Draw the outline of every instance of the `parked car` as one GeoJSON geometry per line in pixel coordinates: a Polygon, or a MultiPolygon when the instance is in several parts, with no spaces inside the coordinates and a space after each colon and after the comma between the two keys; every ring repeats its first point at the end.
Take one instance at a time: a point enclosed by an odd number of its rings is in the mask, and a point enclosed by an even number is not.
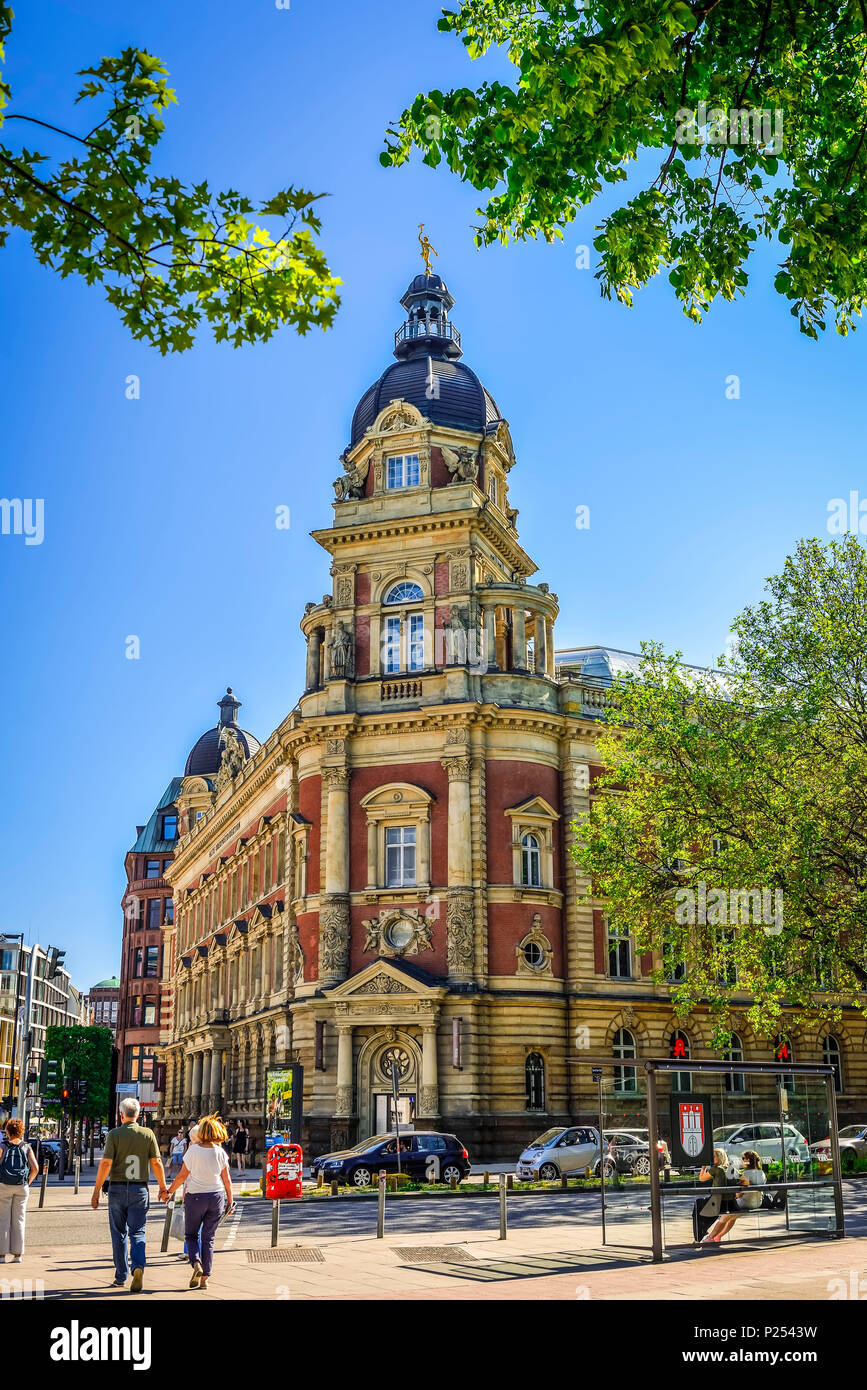
{"type": "MultiPolygon", "coordinates": [[[[607,1151],[611,1166],[606,1165],[606,1176],[615,1171],[623,1174],[641,1176],[649,1176],[651,1171],[649,1133],[647,1129],[633,1129],[629,1131],[603,1131],[603,1140],[607,1142],[607,1151]]],[[[658,1140],[657,1149],[659,1154],[660,1168],[670,1164],[670,1156],[665,1140],[658,1140]]]]}
{"type": "MultiPolygon", "coordinates": [[[[867,1159],[867,1127],[858,1124],[846,1126],[838,1131],[838,1141],[840,1152],[841,1167],[844,1172],[852,1172],[859,1160],[867,1159]]],[[[811,1157],[827,1162],[831,1162],[831,1149],[830,1136],[809,1146],[811,1157]]]]}
{"type": "Polygon", "coordinates": [[[382,1133],[368,1138],[346,1149],[334,1151],[319,1155],[311,1161],[311,1175],[315,1180],[319,1173],[330,1161],[343,1158],[354,1153],[365,1153],[373,1144],[384,1143],[395,1136],[391,1133],[382,1133]]]}
{"type": "MultiPolygon", "coordinates": [[[[39,1140],[39,1151],[37,1158],[41,1170],[43,1164],[47,1161],[50,1174],[59,1171],[60,1145],[62,1140],[56,1138],[39,1140]]],[[[68,1142],[64,1137],[63,1142],[65,1162],[68,1166],[69,1158],[69,1149],[68,1142]]]]}
{"type": "Polygon", "coordinates": [[[601,1149],[598,1131],[591,1127],[569,1127],[559,1126],[548,1130],[531,1143],[521,1154],[516,1165],[516,1176],[521,1181],[553,1181],[564,1175],[581,1173],[587,1168],[595,1169],[600,1161],[601,1149]]]}
{"type": "MultiPolygon", "coordinates": [[[[400,1171],[416,1179],[432,1178],[449,1184],[453,1177],[460,1181],[467,1177],[471,1169],[466,1149],[454,1135],[415,1131],[400,1135],[400,1171]]],[[[365,1188],[375,1182],[378,1173],[383,1170],[390,1175],[398,1172],[398,1142],[393,1134],[388,1136],[379,1135],[343,1152],[320,1157],[319,1162],[325,1181],[335,1181],[365,1188]]]]}
{"type": "Polygon", "coordinates": [[[739,1158],[745,1150],[751,1149],[758,1153],[764,1164],[771,1162],[781,1162],[784,1150],[787,1162],[803,1164],[809,1162],[810,1154],[805,1137],[791,1124],[783,1124],[782,1131],[779,1122],[753,1122],[719,1127],[713,1130],[714,1144],[723,1149],[730,1158],[739,1158]]]}

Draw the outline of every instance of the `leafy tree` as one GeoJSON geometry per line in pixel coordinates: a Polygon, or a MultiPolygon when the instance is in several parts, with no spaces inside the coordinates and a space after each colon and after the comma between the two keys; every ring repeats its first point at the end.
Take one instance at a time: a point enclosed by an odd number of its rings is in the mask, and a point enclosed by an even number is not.
{"type": "Polygon", "coordinates": [[[741,991],[753,997],[750,1021],[768,1036],[778,1030],[784,1008],[796,1018],[836,1020],[845,1006],[867,1011],[867,554],[853,535],[826,545],[806,539],[767,585],[768,597],[734,621],[735,654],[716,675],[687,668],[655,643],[644,646],[640,675],[617,684],[598,750],[605,769],[586,820],[579,824],[573,854],[598,896],[609,901],[612,922],[634,931],[638,951],[655,951],[657,982],[666,981],[684,1013],[700,1001],[710,1004],[720,1039],[726,1035],[729,1005],[741,991]],[[767,892],[763,905],[743,895],[754,889],[767,892]]]}
{"type": "Polygon", "coordinates": [[[806,334],[814,338],[831,315],[844,335],[862,310],[867,280],[867,6],[864,0],[785,1],[653,0],[464,0],[455,11],[444,11],[438,28],[459,35],[473,59],[502,44],[518,72],[514,84],[498,82],[419,95],[388,134],[382,163],[401,165],[417,147],[431,167],[443,161],[477,190],[495,190],[481,212],[477,244],[542,236],[551,242],[608,185],[626,180],[628,166],[645,152],[662,151],[656,171],[597,226],[598,277],[604,295],[632,305],[634,290],[664,269],[686,314],[697,322],[718,295],[729,301],[746,288],[748,260],[760,237],[777,241],[784,255],[774,282],[806,334]]]}
{"type": "MultiPolygon", "coordinates": [[[[86,1081],[88,1094],[82,1110],[93,1120],[106,1119],[109,1113],[109,1090],[113,1041],[112,1033],[109,1028],[98,1026],[66,1025],[49,1025],[46,1030],[45,1058],[65,1064],[66,1078],[86,1081]]],[[[60,1105],[46,1105],[46,1112],[60,1114],[60,1105]]]]}
{"type": "MultiPolygon", "coordinates": [[[[13,227],[26,232],[38,261],[65,276],[78,273],[90,284],[100,283],[133,336],[155,345],[163,353],[188,349],[202,320],[210,324],[215,339],[239,345],[267,339],[285,323],[304,335],[312,325],[329,328],[339,305],[338,284],[315,237],[322,228],[313,206],[321,196],[289,186],[255,208],[251,200],[235,190],[213,193],[206,182],[188,184],[176,177],[152,172],[151,164],[164,130],[163,113],[174,100],[162,61],[146,52],[130,48],[79,74],[88,78],[76,100],[99,102],[99,116],[84,135],[62,129],[27,113],[8,109],[10,86],[0,81],[0,124],[9,132],[14,121],[74,144],[76,155],[62,160],[23,146],[15,150],[0,144],[0,247],[13,227]],[[278,220],[280,229],[275,237],[253,219],[256,214],[278,220]]],[[[0,4],[0,63],[14,12],[0,4]]]]}

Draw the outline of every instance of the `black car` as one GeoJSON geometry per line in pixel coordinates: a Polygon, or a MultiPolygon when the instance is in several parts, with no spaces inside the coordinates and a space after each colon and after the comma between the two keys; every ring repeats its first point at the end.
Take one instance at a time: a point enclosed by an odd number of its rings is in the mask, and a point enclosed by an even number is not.
{"type": "Polygon", "coordinates": [[[466,1149],[455,1136],[433,1132],[408,1132],[399,1136],[400,1162],[398,1169],[398,1142],[394,1135],[378,1135],[342,1152],[320,1156],[313,1165],[314,1172],[322,1171],[324,1180],[366,1187],[376,1182],[378,1173],[384,1170],[389,1176],[400,1171],[417,1180],[440,1181],[448,1184],[454,1176],[460,1182],[469,1174],[471,1167],[466,1149]]]}
{"type": "MultiPolygon", "coordinates": [[[[50,1173],[56,1173],[59,1169],[60,1146],[61,1141],[57,1139],[44,1139],[33,1145],[37,1152],[37,1161],[41,1170],[46,1161],[50,1173]]],[[[69,1150],[68,1141],[64,1138],[63,1142],[65,1166],[69,1166],[69,1150]]]]}

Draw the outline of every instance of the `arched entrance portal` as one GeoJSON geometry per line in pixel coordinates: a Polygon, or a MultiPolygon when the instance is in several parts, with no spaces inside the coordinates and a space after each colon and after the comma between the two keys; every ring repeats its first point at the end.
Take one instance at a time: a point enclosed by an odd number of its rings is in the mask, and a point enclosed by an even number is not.
{"type": "Polygon", "coordinates": [[[358,1066],[359,1134],[363,1138],[370,1134],[390,1132],[394,1129],[395,1115],[392,1075],[392,1067],[396,1067],[398,1092],[397,1118],[401,1126],[409,1127],[414,1124],[417,1111],[421,1060],[418,1044],[407,1033],[391,1028],[370,1038],[360,1053],[358,1066]]]}

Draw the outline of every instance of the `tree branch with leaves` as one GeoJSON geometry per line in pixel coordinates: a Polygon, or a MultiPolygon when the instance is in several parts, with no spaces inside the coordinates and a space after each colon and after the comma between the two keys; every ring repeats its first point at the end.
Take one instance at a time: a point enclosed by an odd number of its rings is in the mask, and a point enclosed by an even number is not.
{"type": "Polygon", "coordinates": [[[501,46],[518,72],[514,82],[421,93],[388,132],[381,163],[400,166],[417,148],[431,167],[442,163],[476,189],[491,193],[476,232],[477,245],[541,236],[552,242],[609,186],[625,182],[632,171],[640,185],[596,227],[597,275],[603,294],[632,306],[634,291],[665,270],[686,315],[699,322],[715,299],[732,300],[747,289],[749,260],[761,239],[774,243],[782,253],[774,281],[806,335],[816,338],[829,319],[846,335],[862,312],[867,288],[867,10],[861,0],[808,4],[795,0],[742,0],[688,4],[681,0],[547,0],[525,5],[508,0],[465,0],[456,11],[444,11],[438,28],[459,36],[473,60],[501,46]],[[653,178],[640,178],[655,149],[667,152],[653,178]],[[703,106],[708,119],[703,126],[685,120],[703,106]]]}
{"type": "MultiPolygon", "coordinates": [[[[37,131],[76,148],[72,157],[50,156],[27,146],[0,145],[0,247],[14,228],[28,235],[37,260],[65,277],[77,273],[89,284],[101,283],[132,336],[152,343],[163,353],[189,349],[202,322],[210,324],[215,339],[239,345],[267,340],[283,324],[304,335],[311,327],[329,328],[339,307],[338,284],[316,239],[322,228],[314,207],[322,196],[289,186],[256,206],[239,191],[212,192],[207,182],[189,184],[151,169],[164,129],[163,114],[176,99],[162,61],[144,51],[130,48],[87,69],[76,101],[99,103],[99,119],[82,135],[10,108],[10,86],[0,81],[0,125],[9,130],[37,131]],[[276,219],[275,235],[258,223],[259,217],[276,219]]],[[[12,9],[0,3],[0,65],[12,22],[12,9]]]]}

